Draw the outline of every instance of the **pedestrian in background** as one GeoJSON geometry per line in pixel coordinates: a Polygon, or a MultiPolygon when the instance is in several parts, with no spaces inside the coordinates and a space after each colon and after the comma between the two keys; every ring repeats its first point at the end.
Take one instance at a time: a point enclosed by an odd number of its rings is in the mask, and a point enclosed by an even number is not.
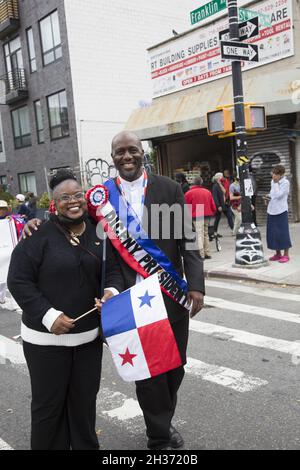
{"type": "Polygon", "coordinates": [[[242,219],[241,214],[241,193],[239,180],[236,173],[235,175],[234,173],[234,180],[231,184],[229,188],[229,192],[231,207],[232,211],[234,215],[234,220],[233,235],[236,236],[239,229],[240,228],[242,219]]]}
{"type": "Polygon", "coordinates": [[[233,179],[228,169],[225,169],[223,172],[223,178],[221,178],[221,183],[225,190],[225,204],[228,208],[230,205],[230,193],[229,191],[230,185],[233,181],[233,179]]]}
{"type": "Polygon", "coordinates": [[[26,198],[27,204],[26,204],[29,210],[28,219],[29,220],[36,218],[37,208],[37,199],[34,194],[35,193],[30,192],[28,194],[27,192],[26,198]]]}
{"type": "Polygon", "coordinates": [[[200,256],[204,259],[211,259],[209,243],[209,235],[208,230],[210,218],[216,213],[216,206],[211,193],[209,190],[202,187],[203,181],[201,177],[199,177],[194,179],[194,184],[189,191],[185,192],[185,199],[188,205],[189,204],[198,239],[200,256]]]}
{"type": "Polygon", "coordinates": [[[214,175],[213,180],[213,184],[212,193],[215,204],[217,209],[215,217],[214,228],[214,234],[217,235],[218,227],[221,217],[222,213],[227,217],[228,224],[232,231],[234,226],[233,221],[233,217],[232,212],[230,206],[225,205],[226,190],[222,184],[223,173],[219,172],[214,175]]]}
{"type": "Polygon", "coordinates": [[[288,180],[285,176],[285,169],[283,165],[276,165],[272,171],[271,191],[270,191],[269,195],[264,197],[267,202],[268,200],[267,215],[267,245],[269,249],[276,251],[275,255],[269,258],[272,261],[278,261],[281,263],[285,263],[289,261],[289,248],[292,246],[289,232],[288,217],[288,197],[290,189],[290,184],[288,180]]]}
{"type": "Polygon", "coordinates": [[[9,219],[13,220],[15,227],[18,240],[19,239],[22,233],[23,228],[25,224],[25,220],[21,217],[17,215],[12,214],[11,212],[11,208],[6,201],[2,200],[0,200],[0,220],[9,219]]]}
{"type": "Polygon", "coordinates": [[[176,173],[175,175],[175,179],[180,185],[183,193],[185,194],[190,188],[189,184],[184,173],[176,173]]]}
{"type": "Polygon", "coordinates": [[[26,204],[25,199],[26,199],[24,195],[22,194],[18,194],[17,193],[16,198],[19,203],[17,210],[17,214],[21,216],[26,220],[28,220],[28,217],[30,212],[28,207],[26,204]]]}

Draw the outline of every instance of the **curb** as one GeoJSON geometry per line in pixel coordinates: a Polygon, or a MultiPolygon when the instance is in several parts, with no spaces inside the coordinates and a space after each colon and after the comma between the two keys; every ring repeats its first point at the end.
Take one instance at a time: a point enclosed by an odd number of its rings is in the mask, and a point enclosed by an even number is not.
{"type": "Polygon", "coordinates": [[[243,274],[235,274],[230,272],[222,271],[210,271],[204,270],[205,279],[206,278],[218,278],[231,279],[254,282],[259,282],[264,284],[268,284],[278,286],[298,287],[299,289],[300,285],[300,284],[293,284],[286,281],[277,281],[263,280],[260,278],[251,277],[243,274]]]}

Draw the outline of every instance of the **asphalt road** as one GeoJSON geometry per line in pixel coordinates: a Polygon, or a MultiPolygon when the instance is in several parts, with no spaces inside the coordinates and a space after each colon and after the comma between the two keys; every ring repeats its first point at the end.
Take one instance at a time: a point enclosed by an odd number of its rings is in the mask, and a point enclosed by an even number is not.
{"type": "MultiPolygon", "coordinates": [[[[180,430],[186,442],[185,449],[197,450],[224,449],[300,449],[300,289],[273,287],[267,285],[219,280],[208,280],[207,285],[206,307],[191,322],[188,354],[189,358],[184,381],[180,391],[174,425],[180,430]]],[[[10,339],[19,333],[21,316],[17,313],[0,310],[0,449],[29,449],[30,429],[30,387],[27,369],[22,356],[20,343],[10,339]]],[[[108,350],[104,350],[103,377],[97,405],[97,432],[102,450],[132,450],[145,449],[146,442],[143,419],[135,397],[134,384],[123,383],[117,375],[108,350]]]]}

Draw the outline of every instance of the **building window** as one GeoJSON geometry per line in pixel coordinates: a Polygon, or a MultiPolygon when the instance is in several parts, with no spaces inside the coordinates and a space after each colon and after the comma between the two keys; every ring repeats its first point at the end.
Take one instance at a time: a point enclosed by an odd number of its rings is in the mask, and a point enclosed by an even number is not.
{"type": "Polygon", "coordinates": [[[27,36],[28,52],[29,56],[30,69],[31,73],[35,72],[37,70],[36,57],[32,28],[28,28],[26,32],[27,36]]]}
{"type": "Polygon", "coordinates": [[[0,174],[0,191],[6,191],[7,189],[7,177],[6,175],[2,175],[2,177],[0,174]]]}
{"type": "Polygon", "coordinates": [[[44,66],[49,64],[57,60],[62,57],[62,51],[59,25],[58,12],[56,11],[40,21],[40,28],[41,40],[43,56],[43,62],[44,66]]]}
{"type": "Polygon", "coordinates": [[[16,149],[32,145],[31,144],[31,137],[30,124],[28,107],[24,105],[24,107],[16,109],[17,110],[12,111],[12,118],[14,138],[14,143],[16,149]]]}
{"type": "Polygon", "coordinates": [[[35,114],[36,121],[37,133],[38,143],[44,143],[45,140],[44,135],[44,129],[42,112],[41,107],[41,102],[42,101],[38,100],[34,102],[35,114]]]}
{"type": "Polygon", "coordinates": [[[30,192],[34,193],[34,195],[37,195],[36,184],[36,180],[35,173],[33,172],[31,173],[26,173],[20,174],[18,175],[19,181],[20,192],[23,194],[30,192]]]}
{"type": "Polygon", "coordinates": [[[25,68],[23,66],[23,61],[21,47],[20,37],[18,36],[12,40],[4,45],[4,50],[6,65],[7,72],[9,75],[16,70],[25,68]]]}
{"type": "Polygon", "coordinates": [[[65,90],[47,97],[49,118],[50,128],[50,135],[52,140],[61,138],[69,135],[69,129],[68,114],[66,94],[65,90]]]}

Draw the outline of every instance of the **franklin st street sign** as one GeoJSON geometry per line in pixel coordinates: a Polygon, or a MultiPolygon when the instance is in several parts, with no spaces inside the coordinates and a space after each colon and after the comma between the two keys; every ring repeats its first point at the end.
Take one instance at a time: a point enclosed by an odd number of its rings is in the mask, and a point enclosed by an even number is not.
{"type": "Polygon", "coordinates": [[[197,23],[227,8],[227,1],[225,0],[214,0],[202,6],[197,9],[190,12],[191,23],[192,25],[197,23]]]}

